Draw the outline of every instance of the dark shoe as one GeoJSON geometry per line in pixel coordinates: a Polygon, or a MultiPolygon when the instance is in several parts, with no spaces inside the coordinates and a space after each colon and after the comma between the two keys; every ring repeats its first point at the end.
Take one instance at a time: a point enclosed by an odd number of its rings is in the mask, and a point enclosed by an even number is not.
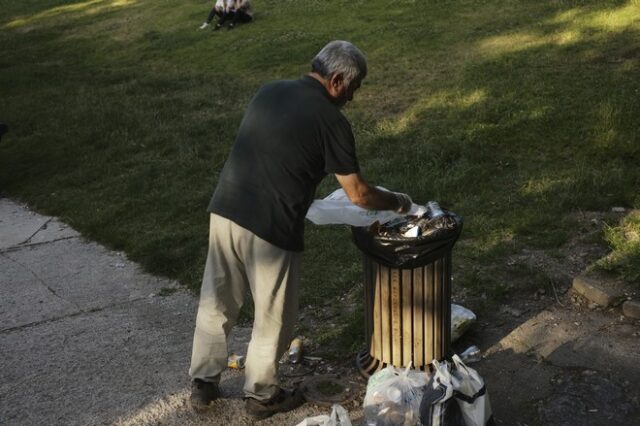
{"type": "Polygon", "coordinates": [[[212,402],[220,396],[219,388],[216,383],[206,382],[199,379],[194,379],[191,386],[191,394],[190,399],[191,405],[194,410],[204,410],[208,408],[212,402]]]}
{"type": "Polygon", "coordinates": [[[302,405],[305,401],[301,391],[299,389],[289,390],[280,389],[279,393],[274,397],[267,401],[262,401],[251,398],[245,398],[245,410],[247,414],[259,420],[269,417],[277,413],[290,411],[302,405]]]}
{"type": "Polygon", "coordinates": [[[230,23],[228,27],[228,30],[231,30],[235,28],[235,24],[231,23],[230,23]]]}
{"type": "Polygon", "coordinates": [[[213,31],[217,31],[221,29],[222,27],[222,25],[218,23],[213,27],[213,31]]]}

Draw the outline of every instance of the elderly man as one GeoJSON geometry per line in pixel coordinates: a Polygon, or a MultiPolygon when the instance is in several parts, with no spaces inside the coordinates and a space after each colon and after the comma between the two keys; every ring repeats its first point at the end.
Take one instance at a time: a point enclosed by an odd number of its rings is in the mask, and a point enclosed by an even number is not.
{"type": "Polygon", "coordinates": [[[304,402],[299,392],[280,388],[278,380],[278,361],[290,340],[298,308],[298,290],[305,215],[314,198],[317,185],[329,173],[334,174],[352,202],[366,209],[408,211],[411,205],[409,195],[380,190],[366,182],[360,173],[351,126],[339,109],[353,98],[367,72],[366,57],[352,44],[345,41],[333,41],[326,45],[313,60],[311,73],[297,80],[271,82],[262,87],[250,102],[208,208],[210,214],[210,239],[196,323],[190,372],[192,383],[191,404],[196,409],[206,408],[219,395],[218,382],[227,362],[227,337],[237,318],[246,290],[250,289],[255,305],[253,330],[246,358],[244,391],[246,413],[258,419],[296,408],[304,402]]]}

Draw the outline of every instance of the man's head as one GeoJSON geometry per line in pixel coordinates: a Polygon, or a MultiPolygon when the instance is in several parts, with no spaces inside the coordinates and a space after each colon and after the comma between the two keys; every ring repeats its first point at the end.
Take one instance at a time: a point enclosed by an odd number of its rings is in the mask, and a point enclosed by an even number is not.
{"type": "Polygon", "coordinates": [[[344,106],[348,101],[352,100],[354,92],[359,88],[362,81],[365,77],[367,73],[367,60],[363,53],[355,46],[349,42],[337,40],[329,43],[316,55],[312,62],[312,73],[322,78],[326,89],[329,95],[337,106],[344,106]]]}

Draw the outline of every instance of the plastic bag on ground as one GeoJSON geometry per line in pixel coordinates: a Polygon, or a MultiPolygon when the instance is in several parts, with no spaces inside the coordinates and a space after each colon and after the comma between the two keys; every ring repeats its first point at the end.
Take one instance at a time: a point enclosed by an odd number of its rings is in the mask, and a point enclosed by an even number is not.
{"type": "Polygon", "coordinates": [[[464,419],[466,426],[484,426],[493,424],[492,413],[489,398],[484,381],[477,371],[465,365],[458,355],[454,355],[452,359],[455,365],[453,373],[454,379],[454,396],[457,401],[464,419]]]}
{"type": "Polygon", "coordinates": [[[470,326],[476,321],[476,315],[470,310],[459,305],[451,303],[451,341],[454,342],[467,331],[470,326]]]}
{"type": "Polygon", "coordinates": [[[419,410],[424,388],[428,381],[428,374],[418,370],[411,370],[410,365],[404,370],[389,366],[370,377],[364,401],[364,408],[365,426],[411,426],[419,424],[419,410]]]}
{"type": "MultiPolygon", "coordinates": [[[[315,224],[319,225],[334,224],[344,224],[354,226],[369,226],[377,221],[383,224],[395,219],[400,218],[405,216],[389,210],[368,210],[357,206],[350,201],[344,190],[340,188],[321,200],[314,200],[307,213],[306,218],[315,224]]],[[[413,204],[411,209],[406,215],[422,216],[426,211],[426,207],[415,204],[413,204]]],[[[379,187],[378,188],[385,190],[385,188],[379,187]]]]}
{"type": "Polygon", "coordinates": [[[431,378],[424,391],[419,410],[421,425],[426,426],[466,426],[462,414],[454,396],[454,382],[458,381],[451,373],[448,363],[445,361],[441,362],[433,360],[432,365],[434,369],[434,373],[431,378]]]}
{"type": "Polygon", "coordinates": [[[331,415],[323,415],[307,418],[295,426],[352,426],[347,410],[337,403],[332,406],[332,411],[331,415]]]}

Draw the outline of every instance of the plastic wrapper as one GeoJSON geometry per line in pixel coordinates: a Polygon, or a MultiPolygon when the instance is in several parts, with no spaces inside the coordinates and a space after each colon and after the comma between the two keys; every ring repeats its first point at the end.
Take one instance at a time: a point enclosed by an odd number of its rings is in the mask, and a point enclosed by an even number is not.
{"type": "Polygon", "coordinates": [[[454,342],[467,331],[472,324],[476,321],[476,315],[470,310],[459,305],[451,303],[451,341],[454,342]]]}
{"type": "Polygon", "coordinates": [[[410,426],[417,425],[419,421],[419,410],[424,388],[429,380],[428,374],[418,370],[411,370],[410,366],[403,370],[388,366],[370,377],[364,401],[364,407],[365,425],[370,426],[410,426]]]}
{"type": "Polygon", "coordinates": [[[340,405],[334,404],[332,407],[332,411],[331,415],[323,415],[307,418],[295,426],[352,426],[347,410],[340,405]]]}
{"type": "MultiPolygon", "coordinates": [[[[307,213],[306,218],[315,224],[319,225],[334,224],[343,224],[360,227],[362,226],[366,227],[378,222],[383,224],[398,218],[403,218],[404,216],[393,211],[387,210],[370,210],[364,209],[353,204],[349,199],[343,189],[338,189],[323,199],[321,200],[314,200],[307,213]]],[[[413,204],[411,210],[405,215],[416,216],[421,216],[427,211],[426,207],[415,204],[413,204]]],[[[379,187],[378,188],[385,190],[385,188],[379,187]]]]}
{"type": "Polygon", "coordinates": [[[462,352],[459,356],[462,361],[467,364],[477,362],[482,359],[482,353],[480,349],[476,346],[472,345],[462,352]]]}

